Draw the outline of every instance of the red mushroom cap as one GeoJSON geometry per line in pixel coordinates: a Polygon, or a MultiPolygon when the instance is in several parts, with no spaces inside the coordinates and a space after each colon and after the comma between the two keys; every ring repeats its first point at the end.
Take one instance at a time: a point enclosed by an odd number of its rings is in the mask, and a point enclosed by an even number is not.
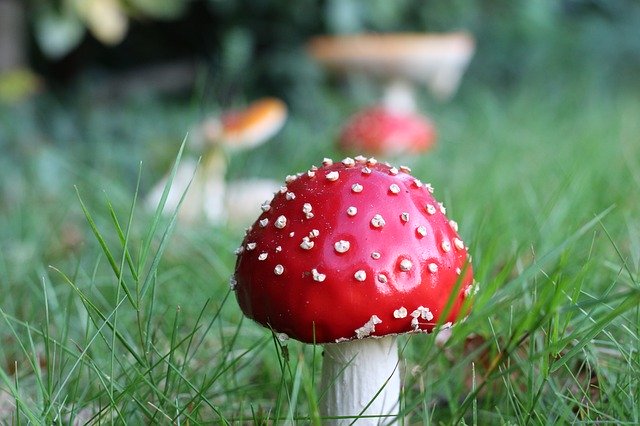
{"type": "Polygon", "coordinates": [[[232,283],[241,309],[247,316],[279,333],[304,342],[326,343],[365,337],[420,331],[430,332],[436,324],[453,322],[458,317],[464,300],[472,293],[472,273],[466,247],[458,235],[456,223],[447,219],[442,206],[433,198],[431,186],[411,176],[407,167],[398,169],[362,156],[333,164],[327,159],[321,167],[287,178],[287,182],[270,202],[263,204],[263,212],[248,231],[240,248],[232,283]],[[445,318],[440,318],[449,302],[452,302],[445,318]]]}
{"type": "Polygon", "coordinates": [[[352,117],[342,130],[339,141],[340,147],[349,152],[365,152],[375,155],[391,156],[406,153],[418,153],[429,149],[435,144],[436,136],[435,126],[425,117],[412,112],[397,112],[381,106],[377,106],[363,110],[352,117]]]}

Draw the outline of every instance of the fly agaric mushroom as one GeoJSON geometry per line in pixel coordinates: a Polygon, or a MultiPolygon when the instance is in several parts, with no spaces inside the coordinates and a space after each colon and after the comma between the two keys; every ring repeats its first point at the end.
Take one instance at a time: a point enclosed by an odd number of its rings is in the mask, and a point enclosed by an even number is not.
{"type": "Polygon", "coordinates": [[[285,183],[272,199],[262,205],[262,213],[248,230],[238,250],[234,276],[230,279],[240,307],[248,317],[278,333],[303,342],[324,344],[322,380],[325,395],[321,403],[322,414],[342,425],[338,417],[366,415],[379,416],[396,416],[399,411],[400,380],[398,351],[395,342],[396,334],[430,332],[439,324],[450,324],[463,314],[463,302],[474,293],[472,272],[466,247],[457,231],[457,223],[446,218],[444,207],[433,198],[431,186],[413,177],[407,167],[397,168],[360,156],[334,163],[327,158],[320,166],[287,178],[285,183]]]}
{"type": "Polygon", "coordinates": [[[397,112],[382,106],[378,106],[365,109],[352,117],[342,129],[339,140],[339,147],[348,152],[365,152],[386,157],[404,154],[415,154],[429,149],[434,145],[436,138],[435,127],[427,118],[413,112],[397,112]]]}
{"type": "Polygon", "coordinates": [[[455,92],[475,49],[475,41],[470,34],[463,32],[437,34],[401,33],[319,36],[312,39],[307,46],[311,56],[330,70],[346,74],[362,74],[384,80],[384,94],[380,105],[357,114],[346,124],[338,144],[348,151],[365,152],[372,155],[391,156],[407,153],[413,154],[430,148],[435,142],[435,129],[428,118],[417,113],[414,84],[419,83],[426,85],[436,97],[443,100],[451,97],[455,92]],[[359,124],[360,120],[369,122],[374,126],[370,132],[359,124]],[[379,124],[366,118],[370,114],[375,114],[376,120],[383,120],[379,124]],[[387,138],[385,122],[394,129],[387,138]],[[401,130],[408,123],[410,128],[401,130]],[[397,127],[391,123],[403,123],[397,127]]]}

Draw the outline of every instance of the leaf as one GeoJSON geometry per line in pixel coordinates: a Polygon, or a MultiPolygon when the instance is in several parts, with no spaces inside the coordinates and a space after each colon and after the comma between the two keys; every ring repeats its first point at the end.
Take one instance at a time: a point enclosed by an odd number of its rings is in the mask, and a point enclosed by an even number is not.
{"type": "Polygon", "coordinates": [[[53,59],[58,59],[67,54],[79,44],[85,33],[85,28],[78,16],[70,12],[64,12],[60,13],[55,11],[51,8],[46,9],[42,8],[36,15],[34,25],[34,34],[37,44],[45,55],[53,59]]]}

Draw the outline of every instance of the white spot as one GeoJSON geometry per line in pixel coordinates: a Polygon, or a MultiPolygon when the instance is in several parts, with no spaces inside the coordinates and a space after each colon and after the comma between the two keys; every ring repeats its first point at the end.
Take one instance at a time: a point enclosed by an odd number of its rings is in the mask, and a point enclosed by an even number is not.
{"type": "Polygon", "coordinates": [[[439,202],[438,205],[439,203],[439,208],[442,214],[446,214],[446,209],[443,204],[439,202]]]}
{"type": "Polygon", "coordinates": [[[314,281],[321,282],[322,282],[326,279],[326,275],[318,272],[315,268],[311,270],[312,276],[314,281]]]}
{"type": "Polygon", "coordinates": [[[345,240],[340,240],[334,244],[334,248],[336,252],[340,253],[344,253],[348,251],[350,248],[350,242],[345,240]]]}
{"type": "Polygon", "coordinates": [[[292,200],[296,198],[295,194],[292,192],[287,192],[285,196],[286,200],[292,200]]]}
{"type": "Polygon", "coordinates": [[[233,274],[229,279],[229,288],[234,291],[237,285],[237,280],[233,274]]]}
{"type": "Polygon", "coordinates": [[[389,173],[392,175],[397,175],[399,171],[398,170],[396,167],[393,167],[389,169],[389,173]]]}
{"type": "Polygon", "coordinates": [[[258,256],[258,260],[263,261],[267,259],[268,255],[268,253],[264,252],[262,253],[258,256]]]}
{"type": "Polygon", "coordinates": [[[354,184],[353,184],[351,188],[354,193],[358,193],[362,192],[363,188],[362,184],[356,183],[354,184]]]}
{"type": "Polygon", "coordinates": [[[454,238],[453,243],[454,243],[454,247],[459,250],[463,250],[464,248],[464,243],[461,239],[457,238],[454,238]]]}
{"type": "Polygon", "coordinates": [[[281,229],[285,227],[287,222],[287,220],[285,216],[284,215],[280,215],[276,220],[274,224],[275,227],[279,229],[281,229]]]}
{"type": "Polygon", "coordinates": [[[359,163],[365,163],[367,161],[366,157],[362,156],[363,155],[359,155],[355,157],[354,160],[359,163]]]}
{"type": "Polygon", "coordinates": [[[372,315],[369,321],[368,321],[361,327],[355,330],[356,336],[359,340],[370,335],[375,331],[375,325],[382,323],[379,317],[375,315],[372,315]]]}
{"type": "Polygon", "coordinates": [[[458,226],[457,222],[453,220],[449,220],[449,224],[452,229],[457,232],[458,232],[458,226]]]}
{"type": "Polygon", "coordinates": [[[293,237],[295,235],[295,231],[294,233],[293,231],[289,233],[289,237],[293,237]]]}
{"type": "Polygon", "coordinates": [[[404,172],[405,173],[411,173],[411,171],[410,167],[402,165],[401,167],[400,165],[400,171],[404,172]]]}
{"type": "Polygon", "coordinates": [[[436,207],[431,204],[427,204],[425,207],[425,209],[429,215],[432,215],[436,213],[436,207]]]}
{"type": "Polygon", "coordinates": [[[235,255],[239,255],[243,253],[244,252],[244,248],[245,247],[241,246],[237,248],[234,252],[235,255]]]}
{"type": "Polygon", "coordinates": [[[460,268],[456,268],[455,271],[456,274],[459,275],[461,274],[461,270],[460,268]]]}
{"type": "Polygon", "coordinates": [[[435,273],[438,271],[438,265],[435,263],[429,263],[428,268],[430,272],[435,273]]]}
{"type": "Polygon", "coordinates": [[[320,233],[319,230],[315,229],[311,229],[313,230],[309,232],[309,238],[313,238],[318,237],[320,233]]]}
{"type": "Polygon", "coordinates": [[[430,183],[426,183],[428,184],[425,184],[425,187],[429,193],[433,193],[434,191],[434,190],[431,184],[430,183]]]}
{"type": "Polygon", "coordinates": [[[350,206],[347,210],[347,215],[352,217],[356,215],[357,213],[357,208],[354,206],[350,206]]]}
{"type": "Polygon", "coordinates": [[[388,280],[387,276],[381,273],[377,276],[379,282],[383,284],[385,284],[389,281],[388,280]]]}
{"type": "Polygon", "coordinates": [[[384,219],[380,214],[376,214],[371,220],[371,225],[376,228],[380,228],[385,226],[386,223],[384,219]]]}
{"type": "Polygon", "coordinates": [[[326,174],[326,179],[330,181],[336,181],[339,177],[339,173],[336,171],[332,171],[326,174]]]}
{"type": "Polygon", "coordinates": [[[351,157],[346,157],[346,158],[342,160],[342,164],[346,166],[347,167],[352,167],[356,164],[355,163],[354,159],[350,158],[351,157]]]}
{"type": "Polygon", "coordinates": [[[265,218],[259,221],[259,225],[260,227],[265,228],[267,225],[269,221],[268,218],[265,218]]]}
{"type": "Polygon", "coordinates": [[[427,232],[427,231],[426,227],[421,225],[422,226],[417,227],[416,231],[419,235],[423,237],[426,236],[427,232]]]}
{"type": "Polygon", "coordinates": [[[414,330],[418,331],[419,329],[419,321],[417,317],[413,317],[411,321],[411,324],[414,329],[414,330]]]}
{"type": "Polygon", "coordinates": [[[277,253],[282,251],[282,247],[280,246],[276,246],[275,251],[276,253],[277,251],[277,253]]]}
{"type": "Polygon", "coordinates": [[[422,306],[419,306],[418,308],[411,313],[411,316],[416,319],[420,318],[429,321],[433,320],[434,317],[429,308],[426,308],[422,306]]]}
{"type": "Polygon", "coordinates": [[[277,275],[282,275],[284,271],[284,269],[283,265],[279,264],[277,264],[274,269],[274,273],[277,275]]]}
{"type": "Polygon", "coordinates": [[[310,203],[305,203],[302,210],[305,215],[306,219],[310,219],[314,217],[314,214],[312,212],[312,207],[310,203]]]}
{"type": "Polygon", "coordinates": [[[268,211],[270,208],[270,201],[265,201],[261,206],[261,210],[264,212],[268,211]]]}
{"type": "Polygon", "coordinates": [[[422,318],[428,321],[429,321],[433,320],[434,316],[433,315],[428,308],[424,308],[424,310],[421,315],[422,318]]]}
{"type": "Polygon", "coordinates": [[[441,244],[441,247],[444,252],[449,252],[451,249],[451,245],[449,241],[445,240],[443,240],[441,244]]]}
{"type": "Polygon", "coordinates": [[[256,243],[254,242],[250,243],[248,243],[246,247],[247,250],[250,251],[254,249],[255,249],[256,245],[256,243]]]}
{"type": "Polygon", "coordinates": [[[396,194],[400,193],[400,187],[396,184],[391,184],[389,188],[389,190],[392,194],[396,194]]]}
{"type": "Polygon", "coordinates": [[[380,259],[381,256],[379,252],[372,252],[371,255],[372,259],[376,260],[380,259]]]}
{"type": "Polygon", "coordinates": [[[414,185],[418,188],[420,188],[424,185],[423,184],[420,180],[416,178],[416,179],[413,180],[414,185]]]}
{"type": "Polygon", "coordinates": [[[368,167],[363,167],[362,170],[362,174],[368,175],[371,174],[372,170],[368,167]]]}
{"type": "Polygon", "coordinates": [[[406,308],[405,307],[401,307],[395,310],[394,310],[393,314],[394,318],[400,319],[405,318],[406,318],[408,313],[406,308]]]}
{"type": "Polygon", "coordinates": [[[333,160],[329,158],[324,158],[322,162],[323,165],[326,166],[331,166],[333,164],[333,160]]]}
{"type": "Polygon", "coordinates": [[[277,337],[278,339],[281,343],[285,343],[289,340],[289,336],[285,333],[277,333],[277,337]]]}
{"type": "Polygon", "coordinates": [[[366,280],[366,272],[363,270],[359,270],[355,272],[354,277],[356,280],[362,282],[366,280]]]}
{"type": "Polygon", "coordinates": [[[301,248],[306,250],[310,250],[314,246],[314,242],[309,239],[309,237],[305,237],[307,236],[303,237],[302,241],[300,245],[301,248]]]}
{"type": "Polygon", "coordinates": [[[405,272],[409,271],[411,270],[413,265],[411,261],[408,259],[403,259],[400,263],[400,269],[405,272]]]}
{"type": "Polygon", "coordinates": [[[407,222],[409,221],[410,217],[409,213],[407,212],[402,212],[400,216],[401,220],[406,223],[407,222]]]}
{"type": "Polygon", "coordinates": [[[280,193],[283,194],[287,192],[288,190],[289,189],[285,186],[281,186],[279,190],[280,193]]]}
{"type": "Polygon", "coordinates": [[[310,170],[307,171],[307,175],[310,179],[311,178],[315,177],[315,171],[311,170],[310,170]]]}
{"type": "Polygon", "coordinates": [[[285,182],[288,184],[296,180],[298,176],[294,175],[287,175],[285,179],[285,182]]]}
{"type": "Polygon", "coordinates": [[[372,157],[367,159],[367,164],[371,166],[372,166],[376,165],[378,161],[374,158],[372,157]]]}

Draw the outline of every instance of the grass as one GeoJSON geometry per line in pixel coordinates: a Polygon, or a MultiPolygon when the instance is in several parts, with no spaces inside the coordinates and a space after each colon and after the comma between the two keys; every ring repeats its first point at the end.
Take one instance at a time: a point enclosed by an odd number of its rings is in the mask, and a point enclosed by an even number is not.
{"type": "MultiPolygon", "coordinates": [[[[317,403],[321,349],[291,341],[284,346],[264,329],[243,318],[227,283],[234,264],[233,251],[241,240],[242,230],[204,224],[189,227],[143,207],[140,199],[178,153],[181,138],[198,114],[192,107],[133,100],[124,107],[79,105],[68,107],[46,98],[1,114],[5,154],[0,163],[0,422],[7,424],[161,423],[190,424],[266,423],[285,420],[321,424],[317,403]]],[[[438,124],[440,140],[437,150],[420,158],[404,159],[421,179],[431,181],[471,247],[476,278],[482,289],[467,320],[455,327],[449,340],[439,345],[433,336],[411,336],[401,340],[404,384],[402,404],[406,424],[532,424],[599,423],[636,424],[640,422],[640,213],[639,106],[631,94],[607,94],[568,88],[560,93],[547,93],[540,86],[499,94],[480,87],[466,89],[455,101],[444,105],[424,105],[438,124]]],[[[269,144],[231,159],[229,179],[251,175],[277,178],[304,169],[324,156],[341,157],[330,143],[350,106],[319,95],[326,102],[309,114],[293,114],[283,132],[269,144]]]]}

